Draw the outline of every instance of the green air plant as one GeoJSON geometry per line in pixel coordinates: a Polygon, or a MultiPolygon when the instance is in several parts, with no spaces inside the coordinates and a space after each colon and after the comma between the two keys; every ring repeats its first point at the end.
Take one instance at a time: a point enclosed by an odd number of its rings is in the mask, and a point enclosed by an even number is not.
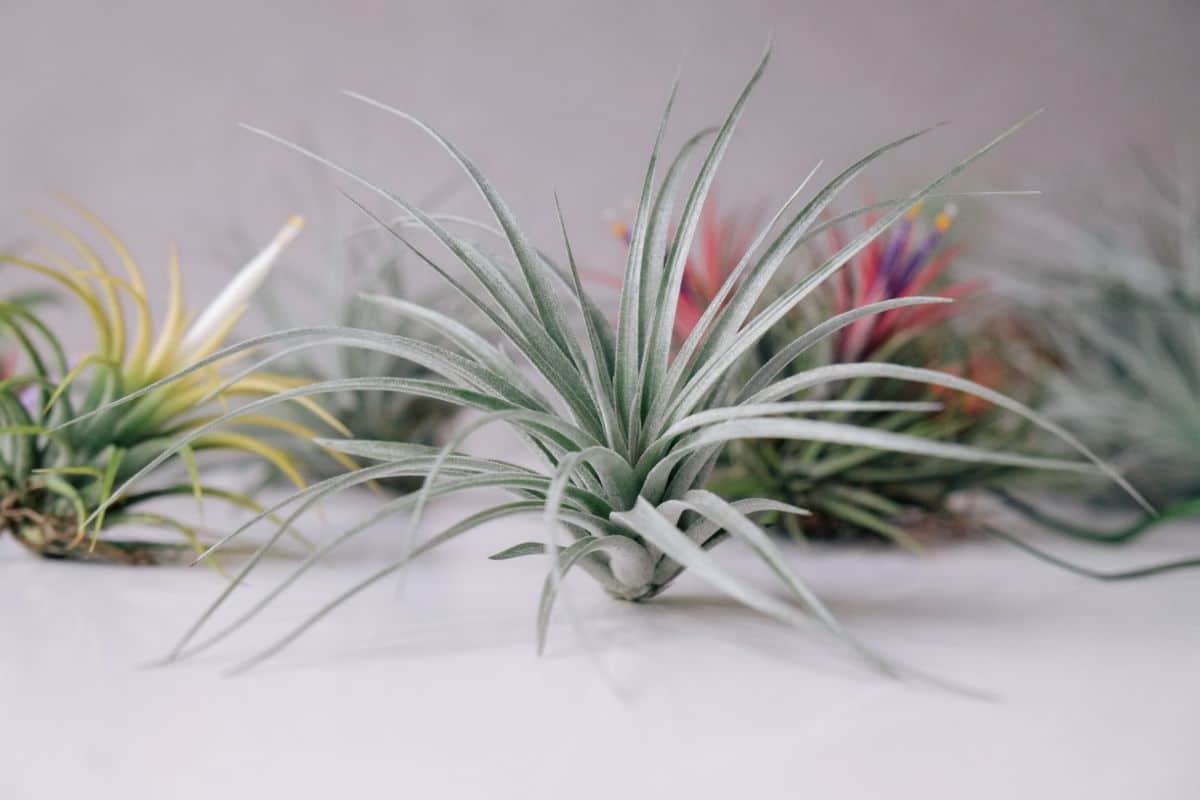
{"type": "MultiPolygon", "coordinates": [[[[406,261],[387,231],[374,226],[342,235],[338,232],[322,249],[322,269],[274,274],[262,290],[262,305],[276,328],[285,328],[307,318],[351,328],[376,330],[410,338],[429,333],[418,317],[394,313],[392,306],[447,309],[451,302],[446,292],[412,290],[405,277],[406,261]]],[[[433,445],[443,440],[445,426],[459,407],[429,397],[389,391],[348,391],[328,396],[323,403],[355,439],[404,442],[433,445]]],[[[437,374],[411,360],[376,350],[345,348],[333,353],[297,352],[284,371],[315,381],[329,381],[366,375],[413,379],[433,379],[437,374]]],[[[412,476],[382,479],[375,484],[396,492],[408,492],[420,486],[420,479],[412,476]]],[[[313,465],[323,478],[338,474],[340,464],[327,459],[313,465]]],[[[309,443],[291,438],[293,445],[306,449],[309,443]]]]}
{"type": "MultiPolygon", "coordinates": [[[[811,307],[799,307],[759,340],[740,368],[747,379],[767,364],[784,367],[784,374],[800,374],[826,363],[883,362],[952,372],[1028,402],[1036,385],[1037,363],[1015,317],[989,309],[981,296],[985,282],[947,280],[962,243],[946,241],[957,209],[951,202],[926,219],[916,205],[884,236],[876,237],[822,288],[811,307]],[[966,302],[927,304],[923,300],[853,321],[804,354],[788,354],[791,344],[822,318],[844,314],[862,306],[925,294],[966,302]]],[[[709,488],[729,498],[772,496],[812,511],[808,516],[778,515],[779,526],[797,538],[886,540],[916,548],[919,537],[972,531],[972,519],[951,509],[949,500],[959,491],[1035,478],[1036,473],[1013,465],[933,459],[923,455],[836,443],[787,439],[751,439],[732,443],[722,455],[709,488]]],[[[882,403],[884,407],[829,411],[820,418],[943,441],[997,449],[1021,444],[1031,425],[979,398],[911,382],[866,377],[825,388],[827,400],[882,403]],[[925,403],[933,407],[888,408],[894,402],[925,403]]],[[[703,215],[696,248],[685,269],[676,321],[676,339],[683,343],[726,277],[736,268],[751,240],[744,217],[718,215],[711,200],[703,215]]],[[[812,241],[801,256],[783,269],[780,281],[794,279],[846,246],[842,225],[833,224],[822,242],[812,241]]],[[[867,212],[864,223],[869,228],[875,215],[867,212]]]]}
{"type": "MultiPolygon", "coordinates": [[[[180,494],[210,495],[257,511],[258,507],[248,496],[202,484],[197,467],[198,453],[209,451],[265,458],[306,486],[290,456],[246,430],[279,430],[310,438],[316,434],[305,426],[269,415],[243,416],[232,429],[210,430],[226,397],[271,395],[301,385],[297,380],[262,374],[225,384],[218,370],[222,362],[207,358],[222,344],[281,250],[302,226],[294,217],[267,248],[254,257],[207,309],[192,321],[185,306],[176,254],[171,250],[169,303],[156,337],[143,275],[127,247],[94,214],[71,204],[114,251],[126,274],[121,278],[108,269],[100,253],[80,235],[52,221],[44,221],[73,252],[69,257],[48,251],[36,259],[7,256],[3,261],[38,274],[78,300],[93,326],[94,350],[71,365],[58,335],[32,310],[20,302],[0,302],[0,325],[15,347],[0,377],[0,533],[7,532],[28,549],[45,557],[145,565],[173,559],[202,545],[196,526],[144,507],[154,499],[180,494]],[[182,432],[204,426],[206,433],[177,452],[189,476],[176,483],[134,489],[129,480],[167,450],[182,432]],[[167,528],[186,537],[188,544],[114,538],[107,532],[124,522],[167,528]],[[203,360],[207,367],[179,382],[142,392],[165,376],[203,360]],[[139,392],[135,403],[111,408],[112,401],[139,392]],[[132,319],[127,315],[125,300],[133,306],[132,319]]],[[[344,430],[311,400],[300,400],[337,430],[344,430]]]]}
{"type": "MultiPolygon", "coordinates": [[[[376,464],[314,485],[291,498],[293,516],[322,499],[381,477],[421,476],[421,491],[392,500],[363,522],[320,543],[295,572],[225,628],[206,630],[211,617],[271,548],[283,529],[264,542],[169,656],[172,660],[211,644],[248,621],[339,545],[382,518],[408,511],[410,536],[416,536],[427,501],[481,488],[502,489],[512,496],[416,543],[405,554],[320,608],[314,616],[256,658],[274,654],[345,600],[447,541],[486,522],[530,513],[542,517],[544,538],[517,543],[493,556],[498,560],[540,554],[549,566],[536,619],[540,649],[562,579],[579,566],[615,598],[646,602],[666,590],[685,569],[754,610],[799,626],[811,621],[851,642],[841,625],[789,567],[783,553],[752,517],[764,513],[808,513],[770,496],[728,501],[705,488],[714,463],[730,441],[765,438],[844,444],[962,461],[1088,472],[1099,469],[1122,481],[1064,430],[1006,396],[957,375],[883,363],[830,364],[785,376],[773,364],[744,382],[736,368],[759,341],[882,231],[1005,139],[1017,125],[909,196],[879,204],[880,217],[802,279],[769,299],[763,295],[790,251],[828,227],[820,217],[843,187],[877,158],[920,135],[908,135],[867,154],[794,209],[812,174],[765,225],[681,346],[672,348],[676,309],[686,260],[714,174],[766,62],[765,57],[722,124],[688,139],[658,182],[659,151],[671,101],[659,127],[636,212],[616,323],[610,323],[582,286],[563,223],[565,265],[533,246],[505,202],[470,158],[422,121],[372,99],[352,96],[429,134],[467,174],[499,224],[471,223],[470,231],[498,236],[511,251],[512,263],[503,263],[452,230],[460,221],[434,217],[351,171],[271,134],[263,134],[322,162],[382,197],[409,220],[392,228],[399,241],[464,296],[490,324],[484,336],[432,310],[400,305],[393,310],[427,321],[451,347],[376,331],[335,328],[299,329],[261,336],[214,355],[214,360],[274,344],[282,349],[257,361],[260,366],[292,350],[325,344],[369,348],[411,359],[439,375],[432,380],[371,376],[313,384],[231,410],[231,417],[296,397],[351,390],[389,390],[431,397],[482,412],[441,449],[395,441],[325,441],[325,445],[376,464]],[[812,416],[859,405],[802,397],[833,382],[885,377],[935,385],[983,398],[1051,432],[1090,458],[1090,462],[993,451],[812,416]],[[540,462],[535,468],[459,451],[463,437],[487,424],[505,425],[526,441],[540,462]],[[778,577],[788,600],[731,574],[710,551],[729,537],[750,548],[778,577]],[[459,281],[410,237],[414,229],[430,234],[473,278],[459,281]],[[672,230],[673,207],[690,154],[704,153],[672,230]],[[496,342],[519,355],[538,380],[534,381],[496,342]],[[578,312],[582,333],[570,322],[578,312]]],[[[795,340],[796,354],[861,318],[908,304],[946,302],[940,297],[883,300],[827,319],[795,340]]],[[[175,448],[207,433],[203,426],[187,434],[175,448]]],[[[923,410],[928,406],[896,402],[893,410],[923,410]]],[[[230,532],[212,551],[240,536],[245,527],[230,532]]]]}
{"type": "MultiPolygon", "coordinates": [[[[1129,541],[1162,521],[1200,514],[1200,194],[1200,185],[1162,175],[1147,164],[1148,187],[1136,211],[1113,216],[1096,215],[1085,226],[1047,217],[1028,220],[1046,242],[1035,259],[1022,258],[1023,273],[1037,283],[1039,301],[1035,301],[1042,333],[1060,370],[1050,385],[1048,413],[1059,416],[1084,441],[1111,460],[1161,511],[1124,526],[1096,529],[1058,519],[1011,495],[1006,498],[1031,517],[1067,534],[1090,540],[1117,543],[1129,541]]],[[[1117,499],[1101,484],[1085,481],[1080,495],[1111,513],[1117,499]]]]}

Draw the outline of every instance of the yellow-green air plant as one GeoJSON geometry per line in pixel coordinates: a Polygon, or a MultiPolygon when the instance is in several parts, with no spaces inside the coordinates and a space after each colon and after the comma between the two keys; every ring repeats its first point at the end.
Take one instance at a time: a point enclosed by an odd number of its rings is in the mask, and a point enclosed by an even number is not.
{"type": "MultiPolygon", "coordinates": [[[[648,601],[665,592],[686,569],[716,590],[779,621],[830,632],[884,670],[896,670],[858,644],[790,567],[786,555],[753,518],[761,513],[808,513],[768,495],[730,501],[706,488],[713,466],[729,442],[762,438],[824,442],[971,462],[1106,473],[1123,481],[1062,429],[1015,400],[965,378],[934,370],[883,363],[823,364],[782,376],[784,365],[771,364],[745,382],[738,368],[748,351],[879,234],[1001,142],[1015,127],[910,194],[879,205],[879,217],[803,277],[780,288],[773,280],[790,252],[827,227],[821,216],[841,189],[878,158],[920,135],[907,135],[868,154],[801,201],[815,169],[758,233],[679,347],[673,341],[680,286],[709,188],[755,84],[766,67],[765,57],[721,124],[690,138],[661,174],[659,149],[672,102],[663,115],[642,186],[614,326],[583,287],[563,224],[563,261],[533,245],[505,201],[470,158],[431,127],[384,103],[353,95],[373,108],[424,130],[464,170],[499,226],[430,215],[386,189],[297,145],[266,135],[329,166],[396,207],[406,222],[391,228],[398,241],[461,293],[488,324],[479,332],[431,309],[396,305],[395,312],[421,317],[446,345],[376,331],[347,328],[295,329],[253,339],[209,357],[216,361],[258,346],[353,346],[397,355],[429,368],[436,378],[412,379],[370,375],[314,384],[248,404],[230,418],[297,397],[352,390],[394,391],[443,400],[483,412],[440,449],[396,441],[332,440],[326,445],[377,463],[302,490],[287,502],[293,515],[327,497],[382,477],[421,476],[422,490],[393,500],[351,529],[328,536],[287,578],[231,623],[217,628],[213,615],[283,535],[283,525],[244,566],[169,656],[175,659],[213,643],[253,618],[336,548],[388,515],[408,514],[408,535],[417,536],[426,502],[481,489],[503,490],[510,498],[409,544],[404,555],[333,599],[259,657],[273,654],[348,599],[452,538],[492,521],[522,515],[541,517],[540,536],[512,543],[494,558],[541,557],[548,566],[536,619],[540,647],[563,579],[578,566],[621,601],[648,601]],[[868,425],[813,418],[831,410],[854,408],[822,399],[821,388],[844,381],[883,377],[931,385],[980,397],[1068,443],[1087,459],[1052,459],[906,435],[868,425]],[[474,456],[459,449],[464,436],[487,424],[507,427],[529,446],[537,465],[526,466],[499,455],[474,456]],[[779,584],[781,594],[731,573],[710,551],[724,540],[734,540],[763,561],[779,584]],[[415,239],[414,232],[430,236],[472,277],[460,281],[415,239]],[[703,154],[674,226],[674,200],[684,184],[689,156],[703,154]],[[494,238],[479,245],[456,231],[494,238]]],[[[795,336],[796,354],[862,318],[898,307],[899,298],[870,303],[832,316],[795,336]]],[[[203,427],[189,433],[155,462],[208,433],[203,427]]],[[[902,298],[907,304],[944,302],[943,297],[902,298]]],[[[241,535],[244,527],[230,533],[214,552],[241,535]]],[[[894,410],[928,410],[898,401],[894,410]]],[[[186,375],[211,362],[202,359],[186,375]]]]}
{"type": "MultiPolygon", "coordinates": [[[[142,271],[129,250],[99,218],[80,206],[69,204],[116,256],[122,272],[110,270],[103,255],[81,234],[49,220],[43,223],[65,243],[71,254],[42,251],[30,258],[4,256],[5,263],[28,270],[75,298],[90,320],[95,347],[72,364],[59,335],[23,303],[0,302],[0,325],[17,352],[0,384],[0,533],[8,532],[32,552],[55,558],[135,564],[159,563],[204,546],[196,525],[145,508],[149,501],[178,494],[211,495],[255,510],[251,497],[204,484],[197,465],[199,453],[210,452],[266,459],[301,487],[306,484],[291,454],[260,440],[259,431],[274,430],[309,439],[317,434],[309,426],[270,415],[248,415],[219,430],[210,430],[176,451],[182,467],[179,480],[147,487],[127,485],[129,480],[183,434],[212,422],[230,397],[270,395],[300,386],[303,381],[261,373],[245,374],[227,382],[221,370],[233,360],[209,358],[226,340],[280,253],[302,228],[301,218],[291,218],[270,244],[246,265],[208,307],[193,319],[185,304],[180,267],[173,247],[168,257],[169,293],[163,320],[156,330],[142,271]],[[167,528],[186,538],[186,543],[116,539],[107,532],[123,522],[167,528]],[[146,389],[162,378],[207,359],[206,367],[179,381],[139,394],[137,401],[111,408],[112,402],[146,389]]],[[[312,414],[337,430],[345,430],[313,401],[301,398],[312,414]]]]}

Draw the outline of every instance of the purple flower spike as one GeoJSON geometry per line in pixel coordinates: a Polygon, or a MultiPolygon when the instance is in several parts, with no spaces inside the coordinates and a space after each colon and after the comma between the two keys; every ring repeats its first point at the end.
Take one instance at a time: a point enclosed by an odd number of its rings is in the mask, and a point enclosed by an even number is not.
{"type": "Polygon", "coordinates": [[[910,239],[915,215],[918,207],[914,207],[894,230],[881,261],[879,276],[885,280],[890,293],[896,289],[895,272],[897,263],[906,249],[910,239]]]}
{"type": "Polygon", "coordinates": [[[934,218],[933,228],[907,260],[902,270],[890,275],[888,284],[889,294],[894,296],[905,289],[912,281],[920,269],[924,266],[950,226],[956,213],[956,207],[950,204],[934,218]]]}

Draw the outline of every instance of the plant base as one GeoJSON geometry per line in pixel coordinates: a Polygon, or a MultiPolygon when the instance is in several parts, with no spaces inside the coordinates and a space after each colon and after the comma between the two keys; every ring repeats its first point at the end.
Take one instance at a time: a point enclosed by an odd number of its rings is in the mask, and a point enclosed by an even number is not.
{"type": "Polygon", "coordinates": [[[186,545],[133,540],[100,539],[94,542],[86,537],[79,539],[77,523],[63,518],[43,516],[31,511],[11,507],[5,510],[5,526],[0,527],[0,534],[6,530],[29,551],[48,559],[131,566],[147,566],[188,563],[194,556],[194,551],[186,545]]]}

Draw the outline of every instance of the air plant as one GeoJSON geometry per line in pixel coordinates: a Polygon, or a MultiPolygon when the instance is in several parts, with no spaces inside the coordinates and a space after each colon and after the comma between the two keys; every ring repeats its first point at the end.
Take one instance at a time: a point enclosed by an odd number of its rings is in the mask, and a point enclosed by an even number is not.
{"type": "MultiPolygon", "coordinates": [[[[921,134],[912,134],[880,147],[836,176],[795,209],[816,168],[756,236],[680,346],[672,346],[681,286],[709,187],[752,90],[766,65],[765,57],[721,126],[690,138],[657,183],[660,148],[674,93],[660,124],[636,212],[615,327],[583,287],[560,211],[565,265],[533,246],[508,206],[471,159],[431,127],[400,110],[358,94],[350,95],[425,132],[466,172],[500,226],[476,223],[469,230],[497,235],[510,249],[513,263],[503,262],[450,229],[458,223],[426,213],[386,189],[316,153],[264,131],[254,130],[330,167],[386,200],[408,220],[390,228],[398,241],[457,290],[490,324],[485,336],[436,311],[400,302],[392,310],[434,327],[449,347],[373,330],[310,327],[256,337],[193,364],[182,376],[249,349],[283,344],[282,353],[322,345],[361,347],[410,359],[439,375],[431,380],[374,376],[320,382],[249,403],[213,421],[214,425],[292,398],[352,390],[394,391],[438,399],[482,412],[441,448],[391,441],[322,441],[327,446],[377,463],[304,489],[271,511],[290,507],[292,519],[318,501],[375,479],[405,476],[422,477],[422,490],[390,501],[358,525],[323,540],[294,572],[228,626],[210,632],[211,617],[283,535],[282,527],[261,546],[170,654],[173,660],[210,645],[250,620],[329,553],[381,519],[407,511],[409,536],[416,536],[427,501],[485,488],[504,490],[512,497],[408,546],[405,554],[323,606],[313,616],[254,660],[274,654],[343,602],[443,543],[489,521],[532,513],[544,521],[543,539],[518,542],[492,557],[499,560],[540,554],[549,564],[537,615],[539,649],[563,578],[576,566],[586,571],[614,598],[645,602],[666,591],[685,569],[747,606],[787,623],[806,625],[811,619],[864,653],[810,589],[794,574],[780,548],[752,518],[763,513],[809,513],[771,496],[728,500],[705,488],[717,458],[730,442],[762,438],[844,445],[984,464],[1106,473],[1120,484],[1124,481],[1061,428],[1014,400],[966,378],[928,369],[883,363],[830,364],[784,373],[789,359],[765,365],[746,382],[737,368],[758,342],[894,222],[1008,137],[1023,121],[909,196],[878,204],[879,218],[797,282],[766,295],[789,252],[832,226],[820,217],[843,187],[877,159],[921,134]],[[933,413],[929,403],[828,400],[813,392],[834,383],[863,378],[911,381],[977,396],[1050,432],[1089,459],[1075,460],[989,450],[813,415],[865,409],[933,413]],[[485,425],[503,425],[527,443],[539,462],[531,468],[500,457],[471,455],[459,449],[464,437],[485,425]],[[710,551],[724,539],[737,539],[766,564],[789,595],[786,600],[730,573],[710,551]],[[472,275],[472,281],[458,280],[412,238],[413,228],[428,234],[472,275]],[[673,206],[689,156],[710,140],[672,233],[673,206]],[[495,345],[503,341],[524,365],[495,345]],[[578,312],[582,334],[571,322],[578,312]]],[[[796,337],[786,352],[796,356],[859,319],[902,307],[947,302],[942,297],[889,298],[834,315],[796,337]]],[[[203,425],[145,466],[144,472],[209,431],[203,425]]],[[[239,537],[248,525],[230,532],[210,553],[239,537]]]]}
{"type": "MultiPolygon", "coordinates": [[[[464,314],[443,291],[416,292],[408,287],[405,260],[385,231],[373,227],[335,235],[322,250],[322,270],[288,272],[286,279],[275,276],[264,285],[262,304],[276,329],[297,324],[307,317],[345,327],[376,330],[412,338],[429,332],[420,320],[397,314],[388,307],[400,303],[464,314]]],[[[388,391],[348,391],[327,396],[323,403],[355,439],[394,441],[433,445],[443,440],[445,427],[459,407],[427,397],[388,391]]],[[[405,358],[378,351],[344,348],[332,354],[297,353],[284,368],[287,373],[315,381],[328,381],[366,375],[426,380],[437,376],[427,368],[405,358]]],[[[374,485],[398,492],[410,491],[420,486],[419,478],[401,477],[379,480],[374,485]]],[[[327,459],[311,465],[320,477],[330,477],[341,472],[341,465],[327,459]]],[[[292,445],[309,450],[310,443],[291,438],[292,445]]]]}
{"type": "MultiPolygon", "coordinates": [[[[1162,174],[1146,163],[1148,187],[1136,212],[1093,216],[1086,225],[1044,215],[1026,221],[1026,235],[1035,223],[1040,245],[1037,258],[1022,257],[1024,273],[1034,281],[1039,299],[1033,303],[1042,333],[1061,370],[1050,385],[1049,412],[1063,419],[1083,440],[1110,459],[1162,512],[1107,531],[1060,520],[1009,494],[1008,499],[1027,514],[1061,532],[1099,542],[1126,543],[1163,521],[1200,514],[1200,199],[1196,184],[1162,174]]],[[[1113,513],[1115,499],[1102,484],[1086,482],[1081,496],[1113,513]]]]}
{"type": "MultiPolygon", "coordinates": [[[[191,321],[185,305],[177,256],[172,248],[168,262],[170,289],[166,313],[156,336],[143,274],[129,250],[103,222],[82,207],[72,206],[106,241],[125,270],[125,278],[111,272],[100,253],[74,231],[47,220],[83,265],[49,251],[37,259],[5,256],[5,262],[29,270],[75,297],[92,322],[95,349],[72,364],[57,334],[24,303],[0,302],[0,325],[16,345],[22,361],[8,360],[0,384],[0,533],[9,532],[28,549],[45,557],[144,565],[178,558],[180,552],[203,547],[195,525],[144,508],[152,500],[178,494],[210,495],[257,511],[258,507],[248,496],[202,483],[197,466],[197,453],[248,454],[268,460],[302,486],[306,485],[291,456],[241,429],[212,430],[209,424],[228,397],[272,395],[299,386],[301,381],[262,374],[225,384],[218,368],[227,360],[209,358],[222,345],[281,251],[302,227],[300,218],[290,219],[273,241],[247,264],[212,303],[191,321]],[[180,482],[143,488],[131,486],[131,478],[167,451],[181,433],[204,426],[205,434],[175,450],[189,475],[180,482]],[[189,544],[114,538],[108,532],[124,522],[161,527],[183,534],[189,544]],[[204,360],[204,369],[168,386],[155,386],[164,377],[204,360]],[[115,407],[111,403],[135,393],[138,401],[115,407]],[[131,301],[134,316],[130,320],[123,301],[131,301]]],[[[266,414],[241,417],[232,428],[284,431],[309,438],[317,434],[304,425],[266,414]]],[[[299,400],[337,430],[344,430],[312,400],[299,400]]]]}
{"type": "MultiPolygon", "coordinates": [[[[814,308],[798,308],[758,342],[743,368],[748,375],[768,364],[781,365],[786,373],[803,373],[823,363],[885,362],[948,372],[1028,401],[1034,382],[1020,350],[1027,350],[1014,319],[985,308],[982,281],[953,282],[946,277],[962,245],[946,241],[958,208],[949,202],[930,218],[921,217],[921,206],[913,206],[886,235],[873,239],[821,289],[814,308]],[[787,347],[822,315],[845,315],[856,308],[925,295],[969,302],[904,305],[850,322],[806,354],[790,356],[787,347]]],[[[995,463],[949,462],[916,454],[816,441],[753,439],[732,444],[719,462],[711,488],[729,497],[772,496],[811,510],[810,516],[779,515],[778,524],[796,537],[883,539],[915,548],[921,535],[969,532],[972,520],[950,510],[950,499],[957,491],[1024,479],[1030,471],[995,463]]],[[[1028,426],[977,396],[885,378],[864,378],[828,389],[828,400],[884,403],[883,409],[834,410],[822,418],[954,443],[996,448],[1020,445],[1028,426]],[[897,402],[941,404],[936,414],[927,408],[891,409],[886,405],[897,402]]],[[[686,337],[697,317],[692,308],[705,308],[746,249],[737,224],[711,216],[700,226],[701,258],[685,272],[676,329],[686,337]]],[[[823,239],[809,242],[808,254],[819,263],[847,246],[842,224],[830,224],[823,239]]],[[[867,229],[874,223],[875,212],[864,214],[867,229]]]]}

